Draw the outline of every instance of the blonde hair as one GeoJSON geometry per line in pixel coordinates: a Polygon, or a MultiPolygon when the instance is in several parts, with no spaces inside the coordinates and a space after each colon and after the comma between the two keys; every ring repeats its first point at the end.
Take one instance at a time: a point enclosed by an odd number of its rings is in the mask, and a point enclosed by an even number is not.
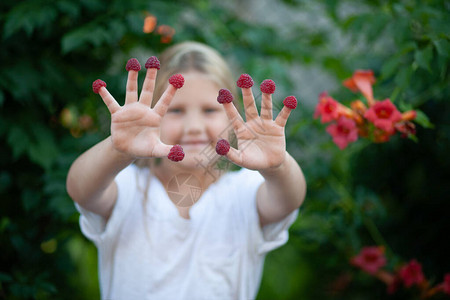
{"type": "Polygon", "coordinates": [[[237,93],[236,84],[234,80],[230,69],[221,55],[214,49],[204,44],[197,42],[189,41],[180,43],[170,47],[163,52],[160,57],[161,68],[158,72],[155,89],[153,105],[157,102],[156,100],[160,98],[167,86],[169,77],[177,73],[186,73],[190,71],[194,71],[208,75],[220,88],[226,88],[231,91],[235,99],[237,99],[237,93]]]}

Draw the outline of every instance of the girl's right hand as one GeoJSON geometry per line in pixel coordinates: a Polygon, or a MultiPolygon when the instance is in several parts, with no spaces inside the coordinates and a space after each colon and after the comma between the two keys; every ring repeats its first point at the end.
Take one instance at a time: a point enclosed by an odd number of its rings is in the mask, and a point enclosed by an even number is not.
{"type": "Polygon", "coordinates": [[[115,149],[134,158],[166,157],[173,146],[162,143],[160,139],[160,124],[177,89],[170,84],[155,106],[151,108],[157,72],[157,68],[148,68],[142,90],[138,100],[138,71],[130,70],[128,75],[125,104],[121,107],[104,86],[100,88],[99,93],[111,114],[111,138],[115,149]]]}

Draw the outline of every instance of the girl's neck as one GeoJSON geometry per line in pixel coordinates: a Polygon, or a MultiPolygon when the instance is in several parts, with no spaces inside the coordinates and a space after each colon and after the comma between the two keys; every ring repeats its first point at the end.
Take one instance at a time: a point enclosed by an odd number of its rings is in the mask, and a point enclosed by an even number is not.
{"type": "Polygon", "coordinates": [[[177,176],[183,174],[188,174],[193,176],[199,184],[202,192],[208,188],[211,184],[215,182],[224,174],[224,170],[220,170],[216,168],[212,167],[206,168],[192,168],[186,169],[175,166],[174,163],[170,163],[166,164],[162,163],[159,165],[151,167],[152,173],[158,178],[167,191],[168,184],[172,180],[177,176]]]}
{"type": "Polygon", "coordinates": [[[210,185],[218,180],[223,173],[224,172],[215,168],[206,169],[202,168],[188,169],[180,168],[171,164],[165,165],[162,164],[157,166],[151,166],[152,173],[157,177],[164,187],[170,199],[175,205],[178,210],[180,216],[185,219],[190,219],[189,210],[200,198],[203,193],[210,185]],[[186,180],[188,177],[190,182],[190,187],[187,189],[177,185],[186,180]],[[173,188],[174,183],[177,186],[175,194],[173,188]],[[193,185],[196,193],[192,193],[192,187],[193,185]],[[181,193],[181,199],[185,199],[180,201],[180,195],[181,193]]]}

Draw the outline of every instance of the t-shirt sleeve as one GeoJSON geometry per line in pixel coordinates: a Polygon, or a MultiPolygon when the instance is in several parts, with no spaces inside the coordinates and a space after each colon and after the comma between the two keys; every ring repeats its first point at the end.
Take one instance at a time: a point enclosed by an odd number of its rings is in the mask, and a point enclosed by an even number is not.
{"type": "Polygon", "coordinates": [[[103,217],[88,210],[75,203],[76,208],[80,214],[79,222],[82,233],[89,239],[93,241],[97,246],[102,242],[115,236],[130,206],[131,202],[135,197],[136,190],[136,179],[138,168],[134,165],[130,165],[119,173],[116,177],[115,181],[118,187],[118,196],[111,215],[107,222],[103,217]]]}
{"type": "Polygon", "coordinates": [[[249,228],[250,238],[254,247],[254,251],[258,254],[264,254],[277,248],[285,244],[288,240],[289,235],[288,232],[289,227],[294,223],[298,215],[298,209],[295,210],[278,222],[269,224],[261,228],[259,221],[259,216],[257,210],[256,196],[258,188],[264,181],[264,179],[260,173],[256,171],[250,171],[248,170],[243,172],[242,182],[246,181],[246,186],[249,187],[245,194],[245,198],[242,202],[245,206],[246,215],[249,228]]]}

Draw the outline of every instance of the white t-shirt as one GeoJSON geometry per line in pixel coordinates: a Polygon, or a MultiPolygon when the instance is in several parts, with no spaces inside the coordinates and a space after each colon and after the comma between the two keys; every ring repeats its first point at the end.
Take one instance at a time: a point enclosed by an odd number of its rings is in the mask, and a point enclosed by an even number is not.
{"type": "Polygon", "coordinates": [[[259,288],[266,253],[286,243],[288,239],[288,228],[297,219],[298,209],[293,212],[280,222],[267,225],[261,231],[256,205],[256,191],[264,179],[258,172],[245,169],[224,174],[203,193],[199,200],[190,208],[190,219],[182,218],[160,181],[146,169],[140,169],[132,164],[117,175],[116,180],[118,186],[118,198],[108,223],[101,217],[76,205],[81,214],[80,221],[81,230],[85,236],[94,242],[98,249],[99,259],[99,276],[102,299],[115,300],[138,299],[166,300],[183,299],[193,300],[202,299],[208,300],[221,299],[255,299],[259,288]],[[149,177],[148,199],[145,209],[143,198],[145,187],[149,177]]]}

